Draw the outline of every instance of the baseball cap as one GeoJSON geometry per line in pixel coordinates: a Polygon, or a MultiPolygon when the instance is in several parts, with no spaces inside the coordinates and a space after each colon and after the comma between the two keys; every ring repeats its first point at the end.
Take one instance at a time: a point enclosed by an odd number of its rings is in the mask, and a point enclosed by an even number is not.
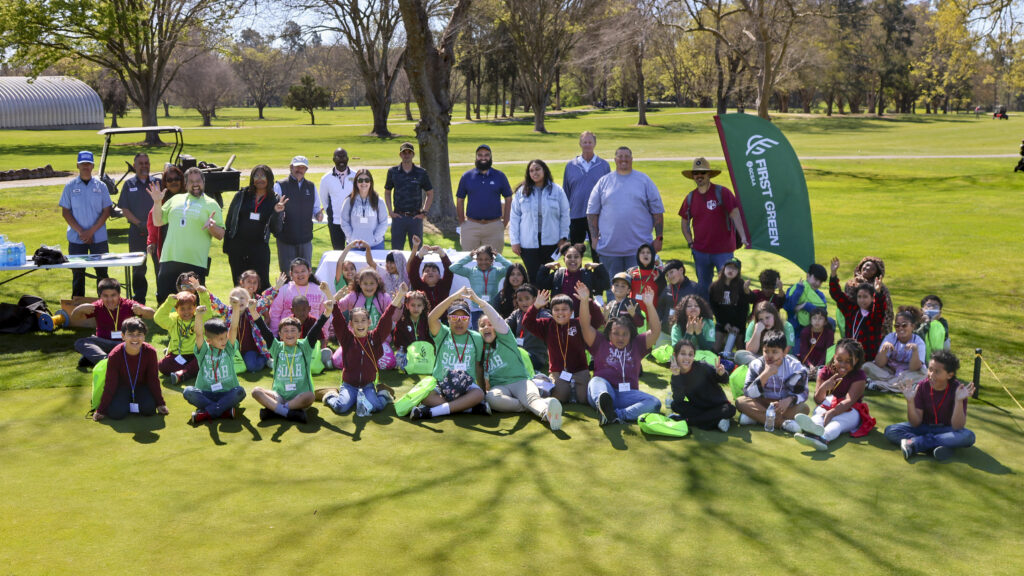
{"type": "Polygon", "coordinates": [[[304,156],[294,156],[290,163],[290,166],[303,166],[308,168],[309,164],[308,159],[304,156]]]}
{"type": "Polygon", "coordinates": [[[447,312],[449,316],[457,312],[461,312],[466,315],[470,315],[470,308],[468,303],[464,300],[460,299],[451,304],[447,312]]]}
{"type": "Polygon", "coordinates": [[[481,144],[477,147],[476,151],[478,151],[481,149],[485,149],[491,152],[491,148],[486,144],[481,144]]]}
{"type": "Polygon", "coordinates": [[[407,150],[413,151],[415,150],[414,145],[410,142],[406,141],[408,142],[403,142],[400,146],[400,152],[407,150]]]}
{"type": "Polygon", "coordinates": [[[616,280],[620,280],[626,282],[627,284],[631,284],[631,280],[629,274],[625,272],[619,272],[613,276],[612,282],[614,283],[616,280]]]}
{"type": "Polygon", "coordinates": [[[741,262],[738,258],[734,257],[724,263],[723,267],[724,269],[724,266],[732,265],[736,267],[738,269],[742,269],[742,264],[741,262]]]}
{"type": "Polygon", "coordinates": [[[92,151],[79,151],[77,158],[77,164],[87,163],[94,164],[94,157],[92,151]]]}

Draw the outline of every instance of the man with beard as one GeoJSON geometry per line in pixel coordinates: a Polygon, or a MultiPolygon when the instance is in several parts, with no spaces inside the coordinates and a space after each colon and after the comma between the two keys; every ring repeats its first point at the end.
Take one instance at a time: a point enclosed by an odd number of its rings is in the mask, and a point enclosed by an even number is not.
{"type": "Polygon", "coordinates": [[[509,199],[513,194],[508,179],[501,171],[492,168],[492,154],[489,145],[483,144],[477,148],[475,167],[462,175],[457,190],[457,212],[459,224],[461,228],[460,239],[462,251],[472,251],[483,245],[489,245],[500,254],[504,250],[504,231],[509,221],[511,204],[510,200],[502,201],[502,197],[509,199]]]}
{"type": "Polygon", "coordinates": [[[330,235],[333,250],[343,250],[346,245],[346,237],[341,226],[341,214],[339,209],[344,199],[348,198],[351,194],[354,182],[355,172],[348,166],[349,158],[347,151],[339,147],[333,153],[334,168],[322,177],[320,184],[320,190],[325,198],[328,228],[330,235]]]}

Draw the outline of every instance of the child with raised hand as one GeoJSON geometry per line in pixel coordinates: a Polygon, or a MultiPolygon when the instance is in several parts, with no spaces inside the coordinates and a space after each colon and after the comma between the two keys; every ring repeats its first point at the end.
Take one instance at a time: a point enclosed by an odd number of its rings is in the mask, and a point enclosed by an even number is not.
{"type": "Polygon", "coordinates": [[[154,316],[155,323],[169,333],[167,353],[159,363],[159,372],[169,377],[171,386],[176,386],[196,376],[198,372],[198,365],[195,355],[195,314],[198,297],[191,292],[183,291],[176,294],[171,294],[160,306],[154,316]]]}
{"type": "Polygon", "coordinates": [[[825,308],[815,308],[809,314],[810,324],[803,328],[799,341],[799,357],[804,365],[810,370],[824,365],[826,361],[827,351],[833,345],[835,337],[835,330],[828,320],[825,308]]]}
{"type": "Polygon", "coordinates": [[[593,294],[601,294],[610,289],[611,284],[607,269],[598,262],[583,263],[583,258],[587,251],[586,245],[582,243],[576,244],[565,244],[559,249],[564,261],[564,266],[560,266],[558,262],[550,262],[539,269],[535,283],[538,288],[549,290],[552,297],[560,294],[564,294],[572,298],[574,315],[579,313],[579,302],[575,298],[575,286],[577,282],[583,282],[593,294]]]}
{"type": "MultiPolygon", "coordinates": [[[[665,288],[665,280],[662,268],[652,244],[644,243],[637,248],[637,266],[630,267],[625,272],[630,285],[629,296],[635,300],[650,289],[654,294],[656,303],[660,298],[661,294],[665,288]]],[[[646,310],[641,301],[639,308],[641,312],[646,314],[646,310]]]]}
{"type": "Polygon", "coordinates": [[[260,279],[259,274],[252,270],[247,270],[241,274],[238,285],[247,291],[249,298],[243,302],[242,311],[239,318],[238,339],[238,347],[248,372],[259,372],[265,368],[270,357],[269,348],[259,331],[255,326],[254,317],[249,314],[248,301],[253,299],[256,303],[256,315],[260,317],[269,314],[270,306],[280,290],[287,281],[287,275],[282,272],[273,286],[257,296],[260,279]]]}
{"type": "Polygon", "coordinates": [[[306,259],[299,257],[291,261],[289,271],[291,281],[284,285],[270,306],[270,327],[274,334],[278,334],[280,321],[289,315],[292,305],[292,301],[298,296],[305,296],[310,308],[309,315],[316,319],[324,310],[324,300],[328,297],[320,287],[317,278],[313,275],[310,264],[306,259]]]}
{"type": "MultiPolygon", "coordinates": [[[[819,308],[825,311],[827,318],[827,302],[823,293],[820,289],[827,279],[827,273],[824,267],[816,263],[810,266],[805,280],[801,280],[792,286],[787,293],[783,308],[787,313],[789,322],[793,327],[795,333],[800,334],[805,327],[809,326],[811,321],[810,315],[812,311],[819,308]]],[[[803,350],[802,345],[799,341],[794,349],[793,354],[800,354],[803,350]]]]}
{"type": "Polygon", "coordinates": [[[908,460],[916,453],[930,454],[937,460],[945,460],[952,457],[956,448],[970,447],[975,441],[975,434],[965,427],[968,399],[973,395],[975,388],[973,383],[964,384],[955,377],[960,365],[958,358],[950,352],[941,350],[933,354],[928,366],[928,377],[917,384],[905,382],[901,391],[907,400],[908,421],[886,427],[884,434],[889,441],[900,446],[904,458],[908,460]]]}
{"type": "Polygon", "coordinates": [[[920,309],[912,306],[901,306],[895,318],[895,331],[886,335],[873,362],[865,364],[864,370],[869,380],[868,388],[872,390],[899,392],[903,387],[904,382],[916,382],[926,377],[926,344],[915,332],[921,317],[920,309]]]}
{"type": "Polygon", "coordinates": [[[529,411],[548,424],[551,430],[560,430],[562,423],[562,407],[558,398],[543,398],[532,380],[533,368],[525,363],[514,335],[508,325],[488,302],[470,290],[468,294],[470,300],[483,310],[484,316],[479,321],[479,329],[483,342],[483,369],[486,400],[492,409],[502,412],[518,412],[529,411]]]}
{"type": "MultiPolygon", "coordinates": [[[[335,295],[338,308],[342,311],[347,311],[356,308],[362,308],[369,314],[371,330],[377,326],[392,299],[385,291],[375,268],[367,267],[358,272],[353,290],[339,300],[340,293],[335,295]]],[[[393,322],[394,318],[389,319],[393,322]]]]}
{"type": "Polygon", "coordinates": [[[760,289],[755,289],[751,290],[751,300],[750,304],[755,307],[762,302],[770,302],[779,310],[783,309],[785,304],[785,292],[780,273],[773,269],[769,268],[761,271],[759,275],[759,281],[760,289]]]}
{"type": "Polygon", "coordinates": [[[410,284],[413,289],[421,291],[426,295],[429,306],[431,310],[448,297],[452,287],[453,277],[451,270],[451,262],[446,253],[439,246],[429,246],[421,245],[421,239],[417,236],[413,236],[411,247],[411,256],[407,265],[407,270],[410,284]],[[420,270],[423,258],[430,254],[438,254],[444,274],[436,263],[430,262],[422,265],[422,276],[420,270]]]}
{"type": "Polygon", "coordinates": [[[631,284],[629,275],[625,272],[620,272],[613,277],[611,289],[612,296],[602,309],[606,320],[620,316],[628,317],[639,329],[645,322],[638,301],[631,296],[631,284]]]}
{"type": "Polygon", "coordinates": [[[788,355],[795,341],[791,325],[782,321],[778,310],[770,301],[762,301],[755,306],[753,320],[747,324],[745,338],[746,342],[745,349],[736,352],[736,363],[746,365],[761,353],[762,338],[765,333],[772,330],[781,330],[785,333],[787,344],[785,351],[788,355]]]}
{"type": "Polygon", "coordinates": [[[657,316],[653,290],[643,292],[642,301],[646,306],[649,316],[648,330],[642,334],[637,334],[636,327],[627,318],[619,317],[610,319],[603,332],[597,332],[590,323],[589,291],[583,283],[577,283],[577,297],[580,302],[580,329],[584,341],[594,360],[594,375],[588,383],[587,392],[590,405],[596,409],[602,426],[617,422],[633,422],[646,413],[660,411],[661,401],[652,395],[639,390],[639,377],[641,370],[641,361],[657,340],[660,333],[660,322],[657,316]]]}
{"type": "Polygon", "coordinates": [[[691,341],[683,339],[676,342],[673,349],[675,361],[671,381],[672,401],[669,411],[677,414],[690,425],[705,430],[720,429],[723,433],[728,431],[736,409],[729,401],[721,385],[728,382],[729,374],[717,359],[714,367],[695,360],[696,348],[691,341]]]}
{"type": "Polygon", "coordinates": [[[916,334],[924,340],[926,347],[926,357],[930,358],[933,353],[940,350],[950,350],[951,344],[949,326],[947,321],[942,316],[943,303],[940,297],[936,295],[927,295],[921,301],[921,306],[924,316],[924,320],[916,330],[916,334]]]}
{"type": "MultiPolygon", "coordinates": [[[[563,403],[574,402],[582,404],[587,403],[586,385],[591,380],[586,353],[586,345],[583,340],[579,319],[573,317],[573,298],[566,294],[560,294],[550,299],[551,317],[542,317],[539,312],[548,305],[550,290],[540,290],[533,304],[524,314],[523,323],[526,329],[546,343],[548,352],[550,376],[555,385],[550,394],[563,403]]],[[[588,303],[592,328],[599,329],[604,326],[604,319],[600,309],[591,299],[588,303]]]]}
{"type": "MultiPolygon", "coordinates": [[[[313,328],[304,339],[300,337],[301,323],[293,317],[284,318],[279,325],[279,338],[275,338],[263,318],[258,316],[255,311],[255,302],[249,301],[249,311],[252,316],[257,318],[256,324],[266,341],[271,343],[270,348],[273,364],[274,377],[272,388],[268,390],[262,387],[255,387],[252,392],[252,397],[263,407],[260,412],[261,421],[279,417],[283,417],[295,422],[306,423],[307,419],[305,410],[313,404],[315,397],[312,385],[311,365],[313,352],[317,337],[328,320],[328,316],[321,313],[313,328]]],[[[329,299],[322,303],[329,309],[333,309],[334,301],[329,299]]]]}
{"type": "MultiPolygon", "coordinates": [[[[357,271],[355,264],[347,260],[348,253],[354,248],[361,246],[362,242],[357,240],[350,243],[344,248],[336,266],[334,282],[334,292],[341,292],[343,296],[351,289],[350,287],[354,282],[357,271]]],[[[372,261],[372,255],[367,251],[369,256],[368,260],[372,261]]]]}
{"type": "MultiPolygon", "coordinates": [[[[524,320],[526,313],[535,302],[538,292],[531,284],[523,284],[516,291],[516,299],[517,309],[510,314],[505,320],[519,347],[525,349],[530,357],[532,365],[532,369],[542,373],[547,371],[549,363],[547,348],[547,344],[526,328],[524,320]]],[[[538,312],[538,317],[551,319],[551,315],[548,310],[544,309],[538,312]]]]}
{"type": "MultiPolygon", "coordinates": [[[[404,253],[398,250],[393,250],[387,253],[384,265],[375,264],[374,268],[376,269],[381,280],[385,291],[388,295],[394,298],[399,286],[403,284],[409,287],[409,280],[407,271],[406,260],[404,253]]],[[[371,250],[367,250],[367,255],[368,261],[373,262],[371,250]]]]}
{"type": "Polygon", "coordinates": [[[463,298],[469,294],[469,288],[464,286],[437,305],[428,315],[428,326],[437,351],[433,374],[438,386],[410,414],[410,419],[427,419],[471,410],[475,413],[490,413],[490,409],[485,402],[485,393],[481,386],[484,382],[482,361],[483,341],[479,333],[470,329],[470,307],[463,298]],[[446,312],[448,316],[448,327],[441,323],[440,319],[446,312]]]}
{"type": "Polygon", "coordinates": [[[129,414],[152,415],[156,412],[165,416],[169,413],[162,394],[157,367],[157,353],[154,347],[145,342],[147,326],[140,318],[128,318],[121,325],[123,336],[123,342],[115,346],[108,357],[106,377],[101,400],[92,417],[95,422],[108,417],[119,421],[129,414]]]}
{"type": "Polygon", "coordinates": [[[866,283],[860,284],[856,291],[856,299],[852,298],[841,288],[837,274],[841,261],[835,256],[831,262],[831,274],[829,282],[830,293],[845,321],[844,337],[853,338],[860,342],[864,348],[866,361],[873,361],[878,352],[883,336],[883,328],[886,315],[886,303],[884,287],[881,275],[874,276],[874,285],[866,283]]]}
{"type": "Polygon", "coordinates": [[[79,305],[71,312],[71,321],[88,318],[95,318],[96,326],[95,334],[75,341],[74,348],[82,357],[79,362],[79,367],[93,366],[105,358],[115,347],[123,342],[122,322],[132,317],[153,318],[154,314],[153,310],[133,300],[121,298],[121,284],[115,278],[104,278],[98,282],[97,289],[99,299],[93,302],[79,305]]]}
{"type": "MultiPolygon", "coordinates": [[[[482,245],[451,265],[451,272],[467,278],[471,288],[488,302],[496,295],[509,267],[512,263],[488,245],[482,245]],[[470,260],[474,260],[476,265],[469,266],[470,260]]],[[[471,327],[475,329],[478,321],[483,312],[478,309],[472,310],[471,321],[471,327]]]]}
{"type": "Polygon", "coordinates": [[[716,330],[715,351],[730,357],[737,342],[742,343],[739,338],[745,325],[749,313],[750,283],[740,277],[742,262],[737,258],[732,258],[724,264],[718,278],[711,284],[709,304],[715,316],[716,330]]]}
{"type": "Polygon", "coordinates": [[[230,328],[224,320],[212,319],[205,322],[203,318],[206,308],[202,306],[197,307],[195,320],[196,356],[199,368],[195,386],[188,386],[183,391],[184,399],[197,408],[192,414],[191,423],[195,424],[220,417],[235,418],[235,409],[245,397],[246,393],[243,387],[239,384],[234,365],[234,357],[237,346],[238,328],[243,305],[247,303],[248,299],[243,302],[241,295],[232,295],[230,299],[232,305],[230,328]]]}
{"type": "Polygon", "coordinates": [[[671,342],[673,346],[679,341],[683,339],[689,340],[697,350],[713,350],[715,344],[716,332],[714,316],[710,306],[702,297],[696,294],[691,294],[684,297],[677,305],[671,335],[671,342]]]}
{"type": "Polygon", "coordinates": [[[808,396],[808,371],[796,358],[785,354],[786,338],[782,330],[771,330],[764,335],[762,341],[762,356],[755,359],[748,365],[748,370],[742,395],[735,399],[736,407],[741,412],[740,425],[765,424],[770,409],[774,411],[774,418],[766,430],[774,429],[775,423],[781,421],[783,430],[794,434],[802,431],[794,416],[801,413],[806,414],[810,411],[806,403],[808,396]]]}
{"type": "Polygon", "coordinates": [[[392,390],[381,382],[376,385],[381,389],[375,388],[380,367],[379,360],[384,354],[384,342],[391,335],[393,311],[401,306],[408,290],[404,282],[396,289],[395,298],[384,310],[377,325],[371,328],[370,316],[366,308],[356,307],[348,311],[349,319],[339,305],[335,305],[332,316],[334,331],[340,345],[339,351],[343,354],[342,384],[337,391],[332,390],[323,397],[323,402],[339,416],[354,408],[360,388],[371,407],[370,412],[380,411],[389,403],[393,402],[392,390]]]}
{"type": "Polygon", "coordinates": [[[864,352],[860,343],[853,339],[845,338],[838,343],[831,363],[818,371],[814,401],[818,404],[811,415],[797,414],[794,419],[803,431],[795,434],[795,439],[802,444],[820,451],[827,451],[829,443],[844,433],[854,432],[861,427],[862,414],[867,415],[867,409],[862,400],[866,385],[866,377],[861,369],[864,363],[864,352]]]}

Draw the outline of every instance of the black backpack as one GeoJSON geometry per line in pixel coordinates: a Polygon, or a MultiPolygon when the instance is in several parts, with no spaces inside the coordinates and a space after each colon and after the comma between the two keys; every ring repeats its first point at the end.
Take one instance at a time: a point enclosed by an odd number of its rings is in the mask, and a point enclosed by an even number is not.
{"type": "Polygon", "coordinates": [[[59,264],[68,262],[68,260],[58,248],[45,246],[42,246],[36,250],[32,258],[34,263],[38,266],[59,264]]]}

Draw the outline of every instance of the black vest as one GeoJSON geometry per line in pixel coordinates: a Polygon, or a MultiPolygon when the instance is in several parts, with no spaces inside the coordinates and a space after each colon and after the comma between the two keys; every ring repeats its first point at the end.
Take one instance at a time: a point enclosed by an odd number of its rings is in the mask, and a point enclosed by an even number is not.
{"type": "Polygon", "coordinates": [[[276,235],[279,241],[289,244],[300,244],[311,242],[313,238],[313,212],[316,195],[315,185],[307,179],[303,179],[300,183],[290,176],[289,178],[278,183],[282,196],[288,198],[288,202],[285,206],[284,215],[284,220],[281,231],[276,235]]]}

